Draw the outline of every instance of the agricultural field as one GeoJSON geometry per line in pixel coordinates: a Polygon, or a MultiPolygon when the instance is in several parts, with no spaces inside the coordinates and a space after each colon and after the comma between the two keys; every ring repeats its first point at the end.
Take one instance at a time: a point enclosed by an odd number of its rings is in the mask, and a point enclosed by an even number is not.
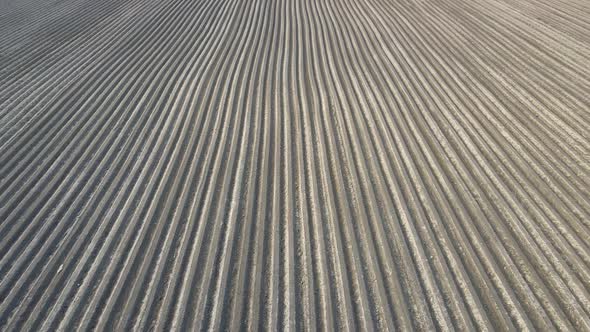
{"type": "Polygon", "coordinates": [[[581,0],[0,0],[0,331],[339,330],[464,330],[590,330],[590,1],[581,0]]]}

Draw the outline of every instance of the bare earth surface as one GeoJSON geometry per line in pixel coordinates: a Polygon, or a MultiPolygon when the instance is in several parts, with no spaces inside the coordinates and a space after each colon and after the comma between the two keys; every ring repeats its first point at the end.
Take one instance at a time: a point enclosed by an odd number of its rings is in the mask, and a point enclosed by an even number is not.
{"type": "Polygon", "coordinates": [[[590,1],[577,0],[0,0],[0,330],[14,331],[222,329],[421,330],[590,330],[590,1]]]}

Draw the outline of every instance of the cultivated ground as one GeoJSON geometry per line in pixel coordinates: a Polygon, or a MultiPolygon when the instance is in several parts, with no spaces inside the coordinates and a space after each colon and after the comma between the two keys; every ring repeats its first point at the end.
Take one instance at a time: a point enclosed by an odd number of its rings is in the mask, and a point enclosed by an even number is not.
{"type": "Polygon", "coordinates": [[[355,330],[590,330],[590,1],[577,0],[0,0],[0,330],[14,331],[222,329],[355,330]]]}

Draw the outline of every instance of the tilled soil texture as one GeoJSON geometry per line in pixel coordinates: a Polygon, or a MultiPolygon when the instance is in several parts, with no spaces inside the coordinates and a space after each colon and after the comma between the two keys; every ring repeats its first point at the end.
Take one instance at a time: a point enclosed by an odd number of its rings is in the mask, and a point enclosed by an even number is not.
{"type": "Polygon", "coordinates": [[[0,0],[0,329],[5,331],[140,330],[425,330],[590,330],[590,1],[579,0],[0,0]]]}

